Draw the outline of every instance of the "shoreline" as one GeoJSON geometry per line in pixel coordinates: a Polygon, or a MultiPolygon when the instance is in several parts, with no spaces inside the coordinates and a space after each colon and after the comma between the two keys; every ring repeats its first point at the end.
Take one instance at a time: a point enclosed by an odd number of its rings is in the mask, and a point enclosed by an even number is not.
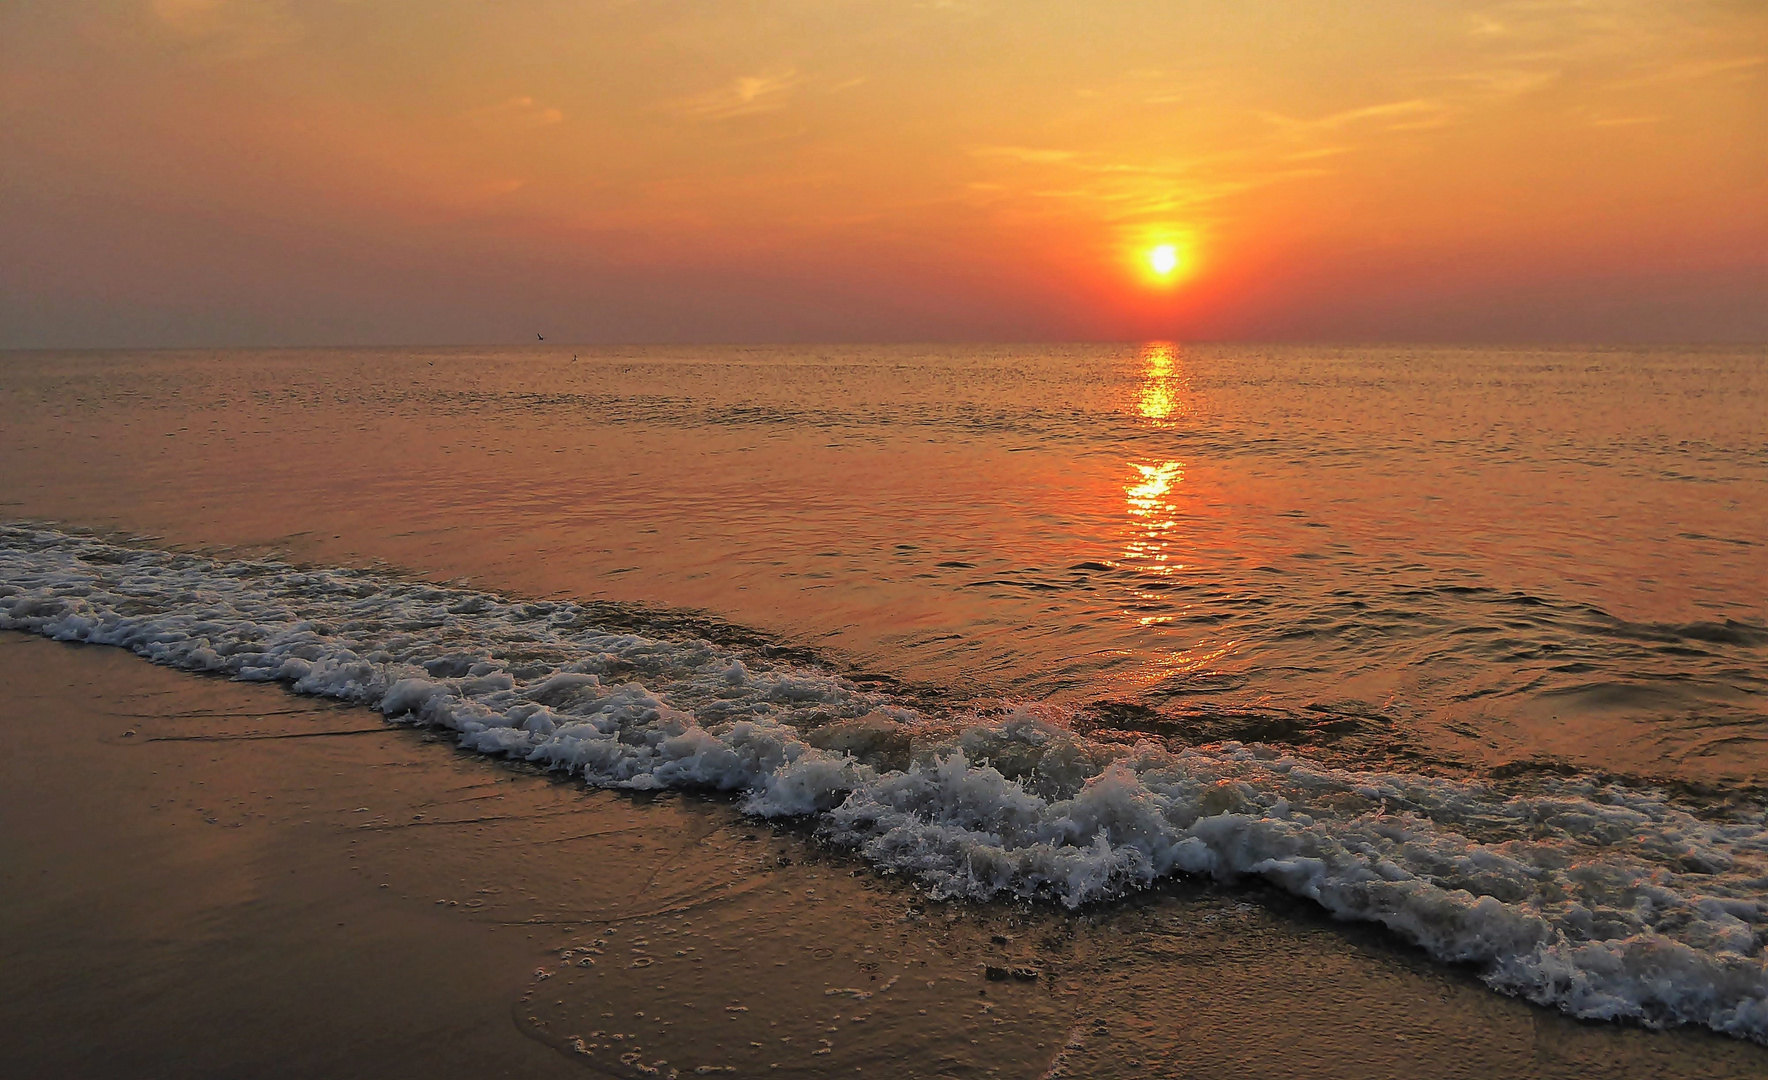
{"type": "Polygon", "coordinates": [[[0,719],[13,746],[0,769],[6,877],[0,888],[0,1020],[13,1035],[0,1055],[7,1072],[74,1076],[219,1075],[533,1076],[850,1075],[1019,1077],[1214,1076],[1230,1071],[1319,1076],[1768,1076],[1768,1049],[1705,1032],[1584,1023],[1495,993],[1381,934],[1245,890],[1177,887],[1070,914],[1039,905],[943,903],[718,801],[671,793],[637,799],[486,760],[364,709],[159,668],[119,650],[0,632],[0,719]],[[1036,978],[989,978],[1017,966],[1036,978]]]}

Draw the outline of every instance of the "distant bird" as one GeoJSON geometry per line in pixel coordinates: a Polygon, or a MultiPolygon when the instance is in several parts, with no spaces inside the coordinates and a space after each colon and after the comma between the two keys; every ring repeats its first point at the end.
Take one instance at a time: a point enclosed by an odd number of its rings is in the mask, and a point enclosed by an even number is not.
{"type": "Polygon", "coordinates": [[[537,339],[543,341],[545,340],[543,335],[541,335],[537,333],[537,339]]]}

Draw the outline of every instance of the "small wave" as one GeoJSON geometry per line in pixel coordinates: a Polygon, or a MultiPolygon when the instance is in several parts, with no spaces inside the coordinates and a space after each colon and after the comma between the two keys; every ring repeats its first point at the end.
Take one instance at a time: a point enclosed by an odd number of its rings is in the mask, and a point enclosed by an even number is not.
{"type": "Polygon", "coordinates": [[[1758,806],[1714,820],[1692,814],[1664,794],[1576,775],[1548,776],[1524,795],[1479,781],[1335,768],[1266,746],[1230,742],[1173,750],[1151,739],[1129,745],[1085,737],[1067,712],[1030,706],[991,716],[934,711],[787,654],[700,639],[683,623],[673,636],[608,625],[607,605],[516,600],[359,570],[303,569],[266,561],[220,561],[24,527],[0,527],[0,628],[123,647],[156,662],[363,704],[393,720],[455,731],[462,746],[573,773],[596,785],[634,789],[683,788],[735,792],[750,815],[815,817],[821,835],[943,897],[1041,897],[1077,908],[1179,874],[1261,878],[1343,917],[1378,922],[1442,960],[1477,964],[1491,987],[1588,1018],[1694,1024],[1768,1043],[1768,821],[1758,806]]]}
{"type": "Polygon", "coordinates": [[[1753,649],[1768,647],[1768,627],[1755,622],[1728,619],[1722,622],[1696,621],[1681,623],[1639,623],[1617,619],[1604,613],[1596,613],[1602,621],[1575,625],[1577,629],[1588,633],[1644,642],[1670,644],[1688,641],[1737,646],[1753,649]]]}

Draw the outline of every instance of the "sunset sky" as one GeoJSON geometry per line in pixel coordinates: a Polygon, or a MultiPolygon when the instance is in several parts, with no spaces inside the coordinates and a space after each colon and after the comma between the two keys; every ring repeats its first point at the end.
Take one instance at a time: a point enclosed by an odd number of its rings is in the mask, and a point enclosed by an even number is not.
{"type": "Polygon", "coordinates": [[[0,346],[518,342],[646,342],[1095,339],[1693,341],[1768,339],[1768,4],[1755,0],[1582,0],[1575,2],[1140,0],[9,0],[0,7],[0,346]],[[1149,253],[1166,245],[1177,268],[1155,275],[1149,253]]]}

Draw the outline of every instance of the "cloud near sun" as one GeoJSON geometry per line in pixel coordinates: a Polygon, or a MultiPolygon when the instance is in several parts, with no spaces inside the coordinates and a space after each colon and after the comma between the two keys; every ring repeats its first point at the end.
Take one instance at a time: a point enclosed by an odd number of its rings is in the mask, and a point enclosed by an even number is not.
{"type": "Polygon", "coordinates": [[[210,324],[228,340],[327,340],[342,318],[384,340],[498,339],[535,316],[576,339],[1227,337],[1730,339],[1768,336],[1768,199],[1768,8],[1711,0],[1364,5],[993,1],[930,5],[782,0],[743,5],[430,1],[415,22],[406,7],[350,0],[74,0],[0,7],[0,106],[9,168],[0,174],[0,287],[18,300],[0,344],[175,342],[210,324]]]}

